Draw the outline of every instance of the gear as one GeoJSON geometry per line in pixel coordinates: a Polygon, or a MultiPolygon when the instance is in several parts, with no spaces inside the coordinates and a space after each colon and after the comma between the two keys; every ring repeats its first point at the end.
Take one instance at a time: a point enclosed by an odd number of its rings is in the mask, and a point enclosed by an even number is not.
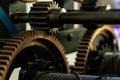
{"type": "Polygon", "coordinates": [[[46,29],[46,26],[48,29],[49,25],[47,22],[48,17],[47,19],[48,12],[49,10],[54,9],[59,9],[60,8],[56,2],[36,2],[35,5],[34,3],[32,8],[31,6],[31,10],[29,14],[31,15],[29,15],[30,17],[30,24],[33,29],[46,29]]]}
{"type": "MultiPolygon", "coordinates": [[[[97,47],[102,44],[100,42],[102,41],[114,47],[116,47],[112,45],[115,43],[110,43],[114,41],[115,37],[111,27],[109,25],[105,25],[105,26],[99,28],[88,30],[86,32],[80,42],[78,49],[77,58],[76,57],[75,67],[73,67],[72,71],[73,73],[88,74],[93,71],[90,71],[94,68],[89,66],[92,65],[89,63],[94,61],[89,61],[93,58],[95,59],[96,57],[102,55],[97,53],[93,53],[91,52],[97,51],[97,47]],[[101,44],[96,44],[96,43],[100,43],[101,44]]],[[[104,52],[104,49],[103,50],[104,52]]]]}
{"type": "MultiPolygon", "coordinates": [[[[18,34],[12,38],[9,42],[8,41],[4,47],[3,45],[3,49],[0,50],[0,80],[8,80],[12,72],[15,68],[19,67],[24,68],[20,70],[22,71],[28,67],[28,64],[33,66],[35,66],[31,64],[33,63],[32,62],[36,61],[40,62],[41,65],[35,63],[35,65],[40,66],[39,68],[42,69],[38,71],[42,71],[44,70],[48,71],[52,71],[68,73],[69,71],[69,67],[67,61],[66,62],[65,52],[62,46],[58,40],[53,36],[47,35],[45,32],[37,30],[29,30],[31,31],[20,32],[22,33],[18,34]],[[44,65],[48,65],[47,64],[49,63],[49,65],[47,66],[44,65]],[[45,69],[43,68],[45,67],[45,69]]],[[[30,67],[31,71],[34,70],[35,70],[34,67],[30,67]]],[[[23,80],[25,80],[24,78],[23,80]]]]}
{"type": "Polygon", "coordinates": [[[81,8],[79,8],[83,11],[94,11],[95,9],[96,4],[97,0],[74,0],[81,3],[81,8]]]}
{"type": "Polygon", "coordinates": [[[104,8],[105,10],[106,6],[106,5],[104,1],[102,0],[74,0],[81,3],[81,10],[84,11],[92,11],[99,10],[99,8],[104,8]]]}

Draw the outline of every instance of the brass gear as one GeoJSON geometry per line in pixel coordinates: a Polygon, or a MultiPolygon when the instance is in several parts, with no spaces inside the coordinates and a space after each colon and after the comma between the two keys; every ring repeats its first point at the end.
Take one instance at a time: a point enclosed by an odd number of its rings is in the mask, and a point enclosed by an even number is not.
{"type": "Polygon", "coordinates": [[[112,40],[116,38],[115,37],[111,26],[109,25],[105,25],[99,28],[88,30],[86,31],[81,40],[79,44],[78,51],[76,59],[75,65],[72,69],[72,72],[75,73],[84,74],[88,74],[87,70],[89,70],[89,66],[88,66],[90,55],[94,55],[95,54],[90,52],[95,51],[94,46],[95,45],[93,45],[95,40],[98,35],[100,35],[109,40],[112,39],[112,40]]]}
{"type": "MultiPolygon", "coordinates": [[[[3,45],[3,49],[0,50],[0,80],[5,80],[11,75],[7,75],[8,73],[10,74],[9,71],[11,66],[13,62],[17,56],[18,55],[22,52],[20,51],[23,51],[23,49],[27,48],[27,47],[35,45],[44,47],[48,52],[55,57],[57,57],[57,58],[61,60],[59,62],[58,60],[59,64],[61,64],[63,68],[64,66],[64,71],[62,71],[68,73],[69,71],[69,67],[67,61],[66,62],[65,52],[62,46],[58,40],[53,36],[51,36],[42,31],[36,30],[28,30],[30,31],[20,32],[22,33],[15,35],[17,36],[13,36],[13,38],[9,41],[8,41],[4,47],[3,45]]],[[[21,59],[20,57],[20,61],[21,63],[21,59]]]]}

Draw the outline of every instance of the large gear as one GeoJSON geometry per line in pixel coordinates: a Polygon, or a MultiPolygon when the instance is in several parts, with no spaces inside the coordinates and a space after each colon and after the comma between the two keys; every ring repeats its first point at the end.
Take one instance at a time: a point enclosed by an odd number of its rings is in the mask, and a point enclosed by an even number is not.
{"type": "MultiPolygon", "coordinates": [[[[41,63],[36,65],[38,66],[39,65],[41,66],[37,68],[42,69],[38,71],[44,71],[44,66],[46,71],[51,71],[63,72],[68,73],[69,71],[69,67],[67,61],[66,62],[65,52],[62,46],[58,40],[53,36],[51,36],[42,31],[36,30],[32,30],[28,31],[22,32],[21,33],[14,36],[13,37],[10,41],[9,40],[4,47],[3,45],[3,49],[0,50],[0,80],[8,80],[14,68],[19,67],[21,67],[21,71],[22,69],[24,73],[25,72],[24,69],[28,68],[25,65],[31,64],[36,58],[36,60],[41,59],[40,62],[41,63]],[[51,62],[46,68],[44,64],[44,63],[46,64],[48,63],[51,62]],[[44,62],[42,62],[43,60],[44,62]],[[44,50],[41,50],[42,49],[44,50]]],[[[28,69],[29,71],[34,70],[36,69],[31,69],[31,70],[28,69]]],[[[26,79],[21,79],[24,80],[26,79]]],[[[31,67],[33,68],[33,66],[31,67]]],[[[29,69],[29,66],[28,67],[29,69]]],[[[30,75],[29,76],[30,78],[30,75]]]]}
{"type": "MultiPolygon", "coordinates": [[[[103,43],[104,45],[104,43],[109,45],[110,46],[114,46],[112,47],[111,47],[111,51],[114,51],[112,50],[113,48],[113,47],[117,46],[113,44],[115,43],[111,43],[114,41],[115,37],[112,29],[109,25],[104,25],[106,26],[103,26],[99,28],[88,30],[86,32],[83,36],[79,44],[78,51],[75,64],[75,67],[73,67],[72,72],[75,73],[84,74],[88,74],[94,71],[95,69],[92,71],[93,67],[94,69],[93,64],[91,69],[90,65],[92,64],[88,63],[93,61],[90,61],[93,57],[94,59],[103,54],[105,53],[99,53],[101,54],[97,53],[93,53],[93,52],[98,50],[97,48],[100,46],[98,45],[102,46],[100,42],[102,41],[103,43]],[[97,43],[99,44],[96,44],[97,43]]],[[[104,47],[103,50],[104,52],[104,47]]],[[[105,49],[106,51],[106,48],[105,49]]]]}
{"type": "Polygon", "coordinates": [[[31,10],[29,14],[31,15],[29,15],[30,17],[30,24],[33,29],[46,29],[46,26],[48,30],[49,24],[47,23],[48,19],[47,14],[48,16],[48,11],[52,9],[59,9],[60,8],[56,2],[37,2],[33,4],[33,7],[31,7],[31,10]]]}

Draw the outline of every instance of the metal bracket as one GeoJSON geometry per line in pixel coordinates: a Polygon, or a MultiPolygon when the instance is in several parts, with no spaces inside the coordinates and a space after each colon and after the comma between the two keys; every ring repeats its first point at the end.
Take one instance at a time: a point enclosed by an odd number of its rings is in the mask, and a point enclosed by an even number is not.
{"type": "Polygon", "coordinates": [[[18,32],[15,26],[12,22],[7,15],[0,6],[0,19],[7,29],[11,34],[17,34],[18,32]]]}

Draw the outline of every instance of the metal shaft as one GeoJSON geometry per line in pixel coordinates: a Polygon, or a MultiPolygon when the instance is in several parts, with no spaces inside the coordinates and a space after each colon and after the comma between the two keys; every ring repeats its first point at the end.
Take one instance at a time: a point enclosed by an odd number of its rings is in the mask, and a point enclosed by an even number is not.
{"type": "Polygon", "coordinates": [[[90,23],[103,24],[119,24],[120,22],[120,12],[66,12],[68,13],[64,13],[60,15],[60,20],[62,23],[69,24],[86,24],[90,23]]]}
{"type": "MultiPolygon", "coordinates": [[[[52,25],[56,25],[57,27],[57,24],[90,24],[92,23],[95,24],[93,23],[98,24],[119,24],[120,22],[120,12],[80,12],[76,11],[72,10],[74,11],[69,11],[65,13],[60,13],[60,10],[50,10],[52,11],[48,11],[48,16],[46,16],[48,20],[46,20],[48,24],[49,22],[51,26],[52,25]]],[[[28,20],[32,18],[28,16],[30,15],[29,14],[21,13],[14,15],[14,17],[12,17],[14,22],[22,22],[26,23],[24,22],[28,22],[31,20],[28,20]]]]}

